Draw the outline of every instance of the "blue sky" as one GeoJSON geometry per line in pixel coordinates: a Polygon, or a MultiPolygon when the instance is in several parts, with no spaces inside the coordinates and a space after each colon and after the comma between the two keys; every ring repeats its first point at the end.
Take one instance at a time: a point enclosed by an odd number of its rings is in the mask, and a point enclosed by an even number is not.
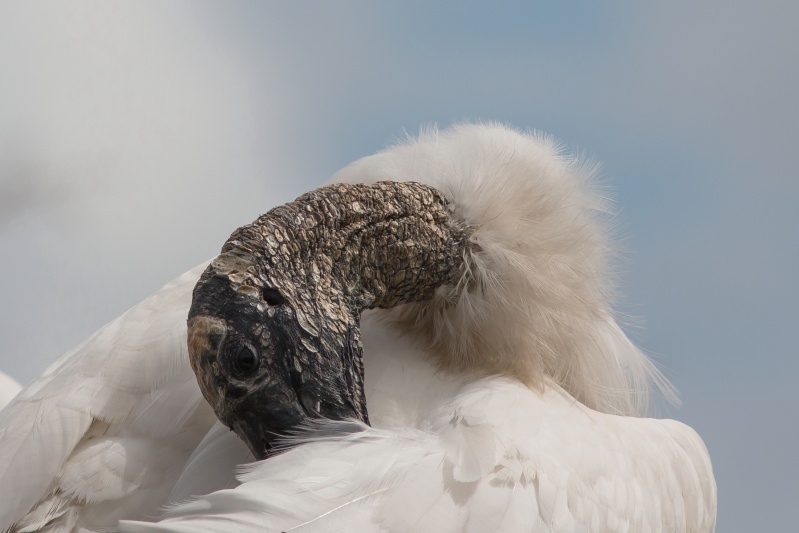
{"type": "Polygon", "coordinates": [[[0,312],[0,368],[25,383],[77,342],[181,272],[215,254],[230,231],[271,207],[319,185],[340,167],[432,121],[444,125],[461,120],[498,120],[551,133],[573,151],[602,162],[603,176],[619,207],[621,312],[631,317],[627,332],[661,364],[682,393],[683,407],[663,411],[696,427],[711,451],[719,486],[719,532],[787,531],[796,524],[791,514],[799,495],[795,413],[799,404],[799,327],[799,231],[799,165],[794,153],[799,139],[799,7],[791,2],[510,2],[506,3],[244,2],[4,2],[0,7],[0,287],[5,305],[0,312]]]}

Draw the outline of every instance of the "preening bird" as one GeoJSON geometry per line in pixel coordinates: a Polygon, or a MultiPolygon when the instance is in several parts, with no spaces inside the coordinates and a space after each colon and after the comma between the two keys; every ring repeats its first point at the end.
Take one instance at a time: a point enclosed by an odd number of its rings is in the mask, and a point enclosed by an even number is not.
{"type": "Polygon", "coordinates": [[[114,529],[121,531],[535,531],[647,531],[710,532],[715,527],[715,484],[707,451],[697,433],[677,421],[642,418],[652,384],[669,395],[669,384],[617,326],[610,300],[605,200],[591,188],[591,169],[561,154],[552,140],[495,125],[460,125],[444,131],[431,130],[341,170],[329,185],[276,208],[232,234],[217,258],[179,278],[59,360],[0,414],[0,490],[12,497],[0,504],[0,530],[114,529]],[[234,465],[258,459],[234,478],[234,465]]]}

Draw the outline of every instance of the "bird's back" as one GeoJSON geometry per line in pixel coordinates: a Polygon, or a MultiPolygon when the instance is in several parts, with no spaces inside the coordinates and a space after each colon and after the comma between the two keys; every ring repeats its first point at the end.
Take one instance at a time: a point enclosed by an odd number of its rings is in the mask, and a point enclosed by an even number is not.
{"type": "Polygon", "coordinates": [[[290,440],[291,450],[251,466],[236,489],[217,492],[169,512],[159,524],[123,524],[119,531],[217,531],[223,524],[241,531],[327,531],[454,532],[516,531],[551,532],[595,531],[712,532],[715,519],[715,487],[709,458],[702,442],[693,430],[679,422],[603,414],[589,409],[553,383],[535,392],[512,378],[488,376],[476,379],[435,371],[414,344],[375,320],[364,323],[368,392],[373,428],[350,422],[328,422],[290,440]]]}

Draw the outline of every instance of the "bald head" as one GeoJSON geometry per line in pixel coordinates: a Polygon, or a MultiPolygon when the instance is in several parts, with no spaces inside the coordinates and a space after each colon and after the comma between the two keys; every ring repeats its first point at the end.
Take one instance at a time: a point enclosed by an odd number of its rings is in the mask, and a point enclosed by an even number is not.
{"type": "Polygon", "coordinates": [[[266,213],[253,223],[235,231],[203,275],[195,290],[189,317],[189,352],[201,389],[222,422],[238,432],[258,458],[267,455],[274,437],[310,418],[354,418],[369,423],[363,388],[363,367],[359,325],[361,312],[366,308],[387,307],[430,299],[440,286],[456,283],[462,275],[463,258],[468,242],[468,229],[453,217],[443,196],[435,189],[416,183],[383,182],[371,185],[335,185],[321,188],[266,213]]]}

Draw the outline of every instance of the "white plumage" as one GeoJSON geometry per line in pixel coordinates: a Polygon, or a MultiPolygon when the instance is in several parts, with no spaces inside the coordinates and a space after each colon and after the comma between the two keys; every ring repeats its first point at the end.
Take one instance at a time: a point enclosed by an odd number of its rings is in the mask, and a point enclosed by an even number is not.
{"type": "Polygon", "coordinates": [[[137,306],[50,367],[0,415],[0,530],[10,527],[49,530],[114,529],[118,519],[149,520],[163,504],[206,493],[204,497],[170,509],[161,523],[120,523],[120,531],[217,531],[222,529],[249,531],[712,531],[715,520],[715,485],[707,452],[697,434],[679,422],[641,418],[652,381],[669,394],[667,383],[617,326],[610,305],[606,265],[609,248],[602,223],[605,204],[590,187],[590,170],[559,154],[551,141],[498,126],[463,125],[441,132],[434,130],[341,170],[335,182],[420,181],[440,189],[472,228],[476,250],[469,259],[470,271],[458,287],[439,291],[434,301],[366,314],[363,326],[367,400],[373,428],[363,428],[353,422],[326,422],[296,435],[292,450],[249,467],[237,483],[232,466],[252,459],[243,444],[218,424],[202,399],[185,355],[185,321],[192,288],[203,267],[194,269],[137,306]]]}
{"type": "Polygon", "coordinates": [[[73,525],[89,528],[114,529],[118,518],[151,516],[163,504],[182,468],[182,464],[215,420],[210,408],[205,405],[186,357],[186,316],[193,286],[203,269],[199,267],[183,275],[97,332],[80,346],[58,359],[0,413],[0,532],[19,521],[18,526],[36,530],[52,523],[67,531],[73,525]]]}

